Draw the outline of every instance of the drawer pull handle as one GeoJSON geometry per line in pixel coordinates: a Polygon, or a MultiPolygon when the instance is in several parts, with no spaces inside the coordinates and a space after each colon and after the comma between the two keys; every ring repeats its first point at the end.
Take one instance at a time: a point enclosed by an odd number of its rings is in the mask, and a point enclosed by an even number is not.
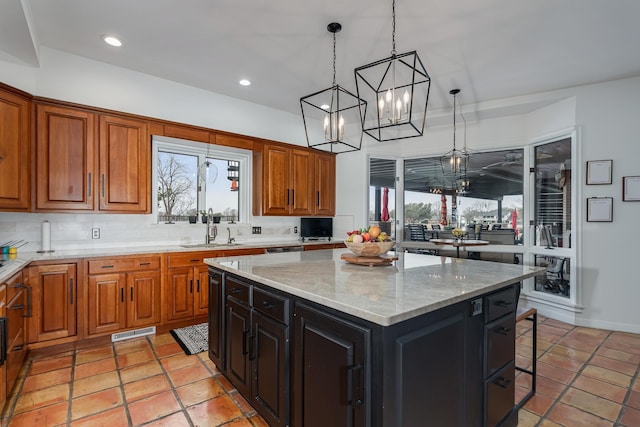
{"type": "Polygon", "coordinates": [[[501,300],[496,302],[496,305],[500,307],[508,307],[512,305],[514,303],[511,301],[507,301],[501,300]]]}
{"type": "Polygon", "coordinates": [[[190,259],[190,262],[200,262],[200,259],[190,259]]]}
{"type": "Polygon", "coordinates": [[[111,265],[104,265],[100,268],[112,268],[115,266],[111,265]]]}
{"type": "Polygon", "coordinates": [[[16,346],[11,350],[15,351],[19,351],[23,350],[24,346],[25,345],[21,344],[16,346]]]}
{"type": "Polygon", "coordinates": [[[125,303],[124,302],[124,288],[121,288],[121,302],[125,303]]]}
{"type": "Polygon", "coordinates": [[[239,294],[241,291],[241,289],[237,288],[233,288],[229,291],[233,294],[239,294]]]}
{"type": "Polygon", "coordinates": [[[193,280],[190,280],[190,293],[193,293],[193,280]]]}
{"type": "Polygon", "coordinates": [[[132,286],[130,289],[130,301],[133,301],[134,299],[134,289],[132,286]]]}
{"type": "Polygon", "coordinates": [[[507,388],[512,381],[508,379],[503,377],[498,377],[495,382],[493,383],[502,388],[507,388]]]}
{"type": "Polygon", "coordinates": [[[508,335],[514,330],[510,328],[501,327],[497,329],[496,332],[503,335],[508,335]]]}
{"type": "Polygon", "coordinates": [[[362,365],[358,365],[348,368],[348,378],[347,391],[349,400],[348,404],[356,408],[360,406],[364,403],[364,399],[363,392],[364,388],[363,367],[362,365]]]}
{"type": "Polygon", "coordinates": [[[24,306],[23,304],[16,304],[18,305],[8,307],[9,309],[14,310],[23,310],[24,306]]]}
{"type": "Polygon", "coordinates": [[[74,294],[73,278],[70,278],[69,281],[69,301],[70,305],[73,305],[74,303],[74,297],[73,292],[74,294]]]}
{"type": "Polygon", "coordinates": [[[245,355],[247,354],[247,348],[248,330],[243,330],[242,333],[242,354],[245,355]]]}
{"type": "Polygon", "coordinates": [[[139,263],[139,266],[146,266],[152,264],[149,262],[142,262],[144,263],[139,263]]]}
{"type": "Polygon", "coordinates": [[[197,287],[196,289],[197,293],[200,293],[200,281],[201,280],[197,279],[197,287]]]}
{"type": "Polygon", "coordinates": [[[264,301],[262,305],[263,305],[264,308],[268,310],[274,307],[274,304],[272,302],[268,301],[264,301]]]}

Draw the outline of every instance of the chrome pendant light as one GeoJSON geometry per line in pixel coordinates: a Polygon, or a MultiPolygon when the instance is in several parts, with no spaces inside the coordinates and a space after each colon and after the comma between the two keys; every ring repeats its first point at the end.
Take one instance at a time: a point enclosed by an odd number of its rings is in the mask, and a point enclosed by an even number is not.
{"type": "Polygon", "coordinates": [[[304,97],[300,101],[306,136],[309,147],[320,150],[335,153],[341,153],[360,150],[362,142],[362,115],[366,110],[366,104],[353,94],[336,83],[336,33],[343,29],[340,23],[330,23],[327,27],[328,31],[333,34],[333,83],[331,87],[304,97]]]}
{"type": "Polygon", "coordinates": [[[362,112],[363,120],[363,131],[378,141],[387,141],[423,136],[431,80],[416,51],[400,54],[396,53],[395,35],[396,31],[395,14],[395,0],[392,1],[392,49],[390,57],[354,69],[358,97],[366,102],[371,108],[362,112]]]}

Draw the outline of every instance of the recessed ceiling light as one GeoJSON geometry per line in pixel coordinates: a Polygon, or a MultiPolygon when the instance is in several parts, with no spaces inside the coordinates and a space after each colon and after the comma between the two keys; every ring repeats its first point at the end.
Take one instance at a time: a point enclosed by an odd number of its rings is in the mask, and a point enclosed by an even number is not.
{"type": "Polygon", "coordinates": [[[110,45],[115,47],[119,47],[122,46],[122,42],[117,38],[113,36],[105,35],[103,35],[102,38],[104,42],[110,45]]]}
{"type": "Polygon", "coordinates": [[[247,86],[251,85],[251,81],[250,81],[246,79],[243,79],[239,81],[239,84],[243,86],[247,86]]]}
{"type": "Polygon", "coordinates": [[[329,110],[330,106],[326,104],[324,104],[319,107],[324,110],[329,110]]]}

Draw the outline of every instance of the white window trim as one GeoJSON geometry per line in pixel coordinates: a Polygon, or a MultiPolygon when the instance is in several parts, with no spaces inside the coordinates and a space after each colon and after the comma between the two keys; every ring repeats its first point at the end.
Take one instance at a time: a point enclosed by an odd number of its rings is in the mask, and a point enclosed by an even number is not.
{"type": "MultiPolygon", "coordinates": [[[[251,209],[252,179],[252,152],[248,150],[205,143],[163,136],[153,136],[152,141],[152,214],[157,220],[158,214],[158,189],[157,171],[158,151],[167,151],[192,155],[199,157],[198,165],[202,163],[205,157],[214,158],[221,158],[238,161],[240,166],[239,177],[239,203],[238,212],[240,220],[244,223],[248,223],[250,219],[251,209]]],[[[205,210],[205,201],[203,197],[198,197],[198,211],[205,210]]]]}

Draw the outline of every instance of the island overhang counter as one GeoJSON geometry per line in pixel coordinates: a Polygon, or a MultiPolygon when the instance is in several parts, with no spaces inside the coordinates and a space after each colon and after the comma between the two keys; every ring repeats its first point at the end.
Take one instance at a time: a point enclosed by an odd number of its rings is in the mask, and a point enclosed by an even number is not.
{"type": "Polygon", "coordinates": [[[421,425],[475,426],[516,425],[518,416],[514,406],[515,312],[520,281],[544,272],[543,268],[404,253],[399,253],[394,265],[369,267],[345,263],[340,257],[346,250],[338,250],[284,253],[205,260],[210,266],[209,356],[222,372],[271,425],[315,426],[326,425],[398,426],[421,425]]]}

